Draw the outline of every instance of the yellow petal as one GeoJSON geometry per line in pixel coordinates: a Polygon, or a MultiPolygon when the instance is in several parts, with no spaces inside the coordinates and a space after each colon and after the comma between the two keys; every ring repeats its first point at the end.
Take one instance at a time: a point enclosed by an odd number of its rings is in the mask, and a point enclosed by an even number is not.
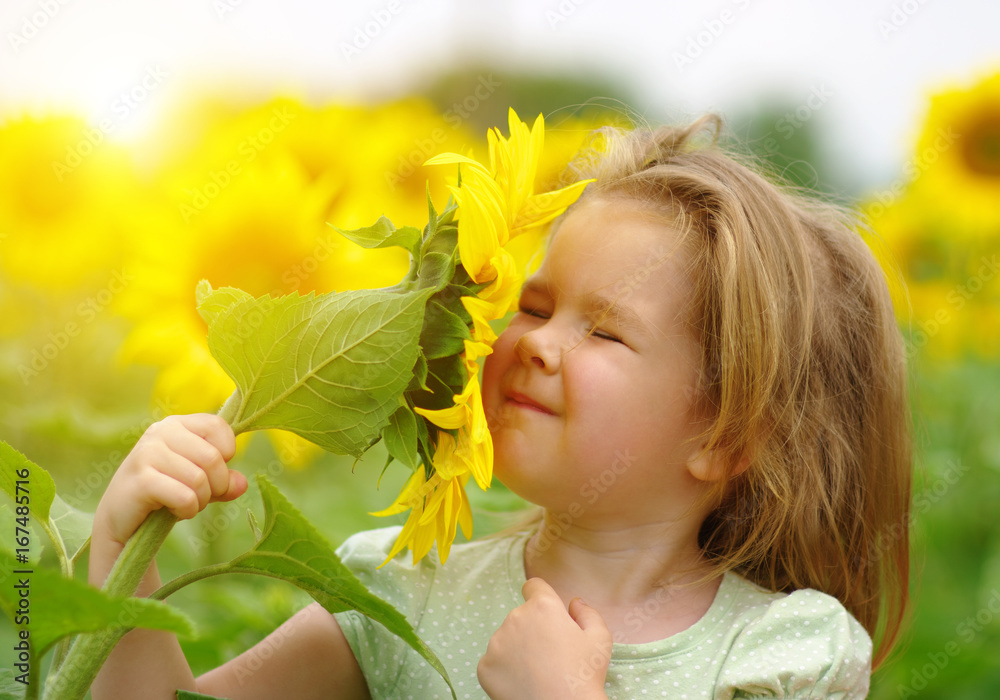
{"type": "Polygon", "coordinates": [[[449,429],[456,429],[465,424],[466,416],[466,411],[464,403],[458,403],[450,407],[443,409],[432,410],[419,407],[415,407],[414,411],[418,414],[426,418],[440,428],[449,429]]]}
{"type": "Polygon", "coordinates": [[[499,246],[504,244],[509,235],[507,231],[506,223],[496,201],[480,195],[474,187],[467,187],[463,184],[458,225],[458,243],[461,262],[472,279],[478,282],[487,281],[492,278],[484,278],[483,273],[499,246]]]}
{"type": "Polygon", "coordinates": [[[484,171],[486,170],[483,165],[471,158],[455,153],[446,152],[432,157],[424,162],[424,166],[459,163],[460,164],[467,164],[484,171]]]}
{"type": "Polygon", "coordinates": [[[496,277],[492,283],[476,295],[480,298],[494,304],[493,319],[502,318],[512,306],[519,293],[522,281],[514,257],[505,248],[500,248],[491,260],[491,265],[496,272],[496,277]]]}
{"type": "Polygon", "coordinates": [[[381,568],[396,556],[400,551],[409,546],[417,529],[417,524],[420,517],[420,511],[414,510],[410,515],[406,523],[397,538],[396,542],[384,561],[376,568],[381,568]]]}
{"type": "Polygon", "coordinates": [[[409,479],[392,505],[381,511],[369,513],[374,516],[383,517],[393,515],[419,505],[428,491],[424,488],[425,480],[425,471],[422,466],[417,468],[409,479]]]}
{"type": "Polygon", "coordinates": [[[490,326],[488,321],[495,318],[496,307],[491,302],[474,297],[463,296],[460,301],[473,319],[473,330],[472,334],[473,340],[491,345],[496,341],[497,336],[490,326]]]}
{"type": "Polygon", "coordinates": [[[532,228],[546,224],[550,222],[565,211],[568,206],[577,200],[585,188],[592,180],[583,180],[561,189],[532,196],[525,203],[510,226],[510,237],[513,238],[532,228]]]}

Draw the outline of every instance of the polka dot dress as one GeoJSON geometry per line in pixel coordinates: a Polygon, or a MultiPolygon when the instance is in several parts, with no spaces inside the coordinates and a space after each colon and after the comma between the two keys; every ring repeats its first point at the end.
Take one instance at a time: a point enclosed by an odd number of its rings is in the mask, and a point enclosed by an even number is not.
{"type": "MultiPolygon", "coordinates": [[[[712,606],[695,625],[666,639],[642,644],[615,644],[604,688],[610,700],[633,700],[637,698],[722,699],[748,697],[801,698],[865,698],[868,691],[872,645],[867,633],[836,599],[813,590],[800,590],[789,595],[767,592],[733,573],[725,574],[712,606]]],[[[492,635],[511,609],[523,603],[520,590],[525,580],[523,557],[529,532],[453,546],[447,565],[441,565],[434,551],[414,568],[405,552],[378,570],[399,533],[399,526],[360,533],[347,540],[338,551],[342,559],[371,590],[403,613],[444,664],[459,699],[487,699],[476,678],[477,665],[492,635]]],[[[451,698],[446,684],[421,656],[379,624],[354,611],[335,614],[365,676],[373,698],[427,700],[451,698]]]]}

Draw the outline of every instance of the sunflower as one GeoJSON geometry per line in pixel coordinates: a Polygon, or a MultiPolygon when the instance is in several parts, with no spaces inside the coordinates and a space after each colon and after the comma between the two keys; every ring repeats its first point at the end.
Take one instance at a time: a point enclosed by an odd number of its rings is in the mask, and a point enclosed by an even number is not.
{"type": "Polygon", "coordinates": [[[894,295],[897,311],[910,338],[911,352],[921,352],[937,358],[953,358],[968,352],[994,358],[1000,351],[1000,343],[989,320],[996,316],[1000,302],[1000,279],[994,257],[1000,240],[1000,115],[1000,74],[996,74],[969,88],[954,88],[932,95],[926,119],[914,153],[903,170],[908,181],[880,194],[864,205],[875,231],[880,235],[890,255],[880,257],[891,276],[898,267],[907,283],[908,295],[894,295]]]}
{"type": "Polygon", "coordinates": [[[471,321],[471,340],[466,340],[460,357],[468,378],[462,392],[454,395],[452,407],[435,410],[415,408],[415,412],[438,428],[431,473],[422,466],[418,468],[391,507],[374,515],[388,515],[412,510],[386,562],[408,545],[412,551],[414,564],[426,555],[435,540],[442,563],[446,561],[458,521],[467,537],[471,534],[471,518],[468,531],[464,526],[468,506],[463,487],[471,474],[482,490],[488,488],[492,479],[493,447],[482,404],[478,360],[489,353],[496,336],[489,323],[503,317],[517,297],[522,281],[520,266],[507,247],[514,238],[541,231],[578,198],[590,180],[576,182],[557,191],[535,192],[535,181],[544,143],[544,120],[540,114],[531,129],[509,110],[509,139],[493,128],[488,134],[489,166],[457,153],[445,153],[427,160],[427,165],[460,164],[461,181],[450,188],[456,204],[458,257],[469,279],[481,288],[474,296],[462,296],[461,302],[471,321]]]}
{"type": "Polygon", "coordinates": [[[956,87],[939,92],[931,97],[929,109],[913,161],[919,174],[913,183],[916,195],[930,197],[950,213],[954,234],[975,238],[1000,236],[1000,154],[1000,73],[996,73],[969,87],[956,87]]]}

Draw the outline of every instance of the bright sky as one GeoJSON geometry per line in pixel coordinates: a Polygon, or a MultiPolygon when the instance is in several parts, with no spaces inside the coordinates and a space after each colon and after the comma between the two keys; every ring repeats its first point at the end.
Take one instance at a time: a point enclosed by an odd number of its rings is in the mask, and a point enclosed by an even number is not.
{"type": "Polygon", "coordinates": [[[78,110],[95,121],[108,117],[121,121],[117,134],[142,133],[175,94],[189,94],[194,88],[243,86],[262,96],[289,91],[316,100],[390,95],[418,90],[435,70],[482,58],[525,69],[565,69],[622,79],[647,103],[638,105],[654,121],[747,105],[779,93],[823,127],[828,146],[867,187],[892,180],[909,154],[928,90],[966,84],[986,72],[1000,70],[1000,3],[990,0],[847,0],[825,3],[784,0],[709,0],[702,2],[623,0],[520,0],[488,3],[483,0],[363,0],[352,2],[297,0],[4,0],[0,6],[0,113],[53,108],[78,110]]]}

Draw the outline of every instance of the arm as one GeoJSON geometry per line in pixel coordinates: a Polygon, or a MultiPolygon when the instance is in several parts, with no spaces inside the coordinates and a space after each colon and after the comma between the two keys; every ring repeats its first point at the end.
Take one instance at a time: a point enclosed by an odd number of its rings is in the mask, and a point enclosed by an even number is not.
{"type": "MultiPolygon", "coordinates": [[[[343,693],[337,697],[369,698],[365,682],[348,644],[334,618],[316,604],[301,611],[253,649],[196,681],[175,636],[163,631],[137,629],[125,635],[113,651],[91,687],[94,700],[110,699],[175,700],[176,689],[195,690],[236,699],[286,696],[298,698],[327,697],[336,690],[343,693]]],[[[93,526],[89,570],[90,584],[101,586],[128,538],[151,511],[165,506],[180,519],[193,517],[211,501],[227,501],[239,497],[248,489],[245,477],[225,466],[235,451],[235,438],[230,427],[218,415],[200,414],[170,417],[149,427],[114,475],[98,507],[93,526]]],[[[154,562],[141,583],[136,595],[147,596],[161,585],[154,562]]]]}
{"type": "Polygon", "coordinates": [[[481,685],[492,700],[560,699],[567,698],[593,700],[607,700],[604,683],[612,651],[612,637],[600,614],[577,598],[571,601],[568,611],[553,589],[541,578],[532,578],[525,582],[522,591],[526,602],[512,611],[491,639],[478,667],[478,676],[481,685]]]}
{"type": "Polygon", "coordinates": [[[269,700],[282,697],[306,700],[326,700],[333,697],[351,700],[368,700],[370,696],[362,672],[346,639],[335,618],[317,603],[313,603],[299,612],[254,647],[222,666],[198,678],[197,683],[199,692],[246,700],[269,700]]]}

